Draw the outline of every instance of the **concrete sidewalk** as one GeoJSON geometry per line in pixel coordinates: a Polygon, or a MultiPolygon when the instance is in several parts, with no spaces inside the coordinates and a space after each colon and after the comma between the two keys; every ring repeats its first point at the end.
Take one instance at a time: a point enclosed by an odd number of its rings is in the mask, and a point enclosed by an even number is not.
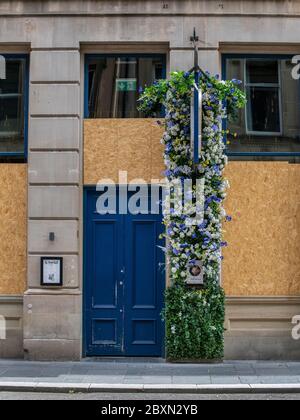
{"type": "Polygon", "coordinates": [[[243,361],[225,362],[221,364],[171,364],[159,359],[91,359],[81,362],[70,362],[58,363],[50,362],[0,361],[0,391],[27,391],[50,392],[143,392],[214,393],[286,393],[291,392],[300,393],[300,362],[263,362],[243,361]]]}

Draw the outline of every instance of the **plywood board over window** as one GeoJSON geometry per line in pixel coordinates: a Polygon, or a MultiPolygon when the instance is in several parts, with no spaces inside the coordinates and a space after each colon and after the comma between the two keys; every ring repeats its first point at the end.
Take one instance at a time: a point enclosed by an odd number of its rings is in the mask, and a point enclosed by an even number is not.
{"type": "Polygon", "coordinates": [[[89,119],[84,121],[84,183],[87,185],[94,185],[106,178],[111,179],[118,184],[119,171],[128,171],[128,182],[138,178],[142,179],[149,183],[154,179],[162,179],[164,170],[163,153],[163,147],[160,142],[164,130],[158,124],[156,119],[89,119]]]}
{"type": "Polygon", "coordinates": [[[27,165],[23,164],[0,164],[0,261],[0,294],[11,295],[23,294],[26,283],[26,223],[27,201],[27,165]]]}
{"type": "Polygon", "coordinates": [[[229,246],[224,252],[223,277],[223,283],[227,295],[234,296],[300,296],[300,290],[300,166],[282,162],[231,162],[226,170],[226,175],[231,185],[226,202],[226,210],[233,218],[233,222],[225,224],[226,236],[229,246]]]}

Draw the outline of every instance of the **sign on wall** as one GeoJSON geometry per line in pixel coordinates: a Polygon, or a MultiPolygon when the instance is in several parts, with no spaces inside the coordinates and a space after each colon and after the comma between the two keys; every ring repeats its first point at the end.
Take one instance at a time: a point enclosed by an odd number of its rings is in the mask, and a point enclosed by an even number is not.
{"type": "Polygon", "coordinates": [[[116,91],[121,92],[129,92],[136,91],[137,89],[137,79],[133,78],[128,78],[126,79],[122,78],[124,79],[116,79],[116,91]]]}
{"type": "Polygon", "coordinates": [[[63,258],[59,257],[41,257],[41,286],[63,286],[63,258]]]}
{"type": "Polygon", "coordinates": [[[188,271],[186,280],[186,284],[191,285],[203,285],[204,283],[203,269],[203,265],[201,261],[197,260],[193,264],[188,266],[187,271],[188,271]]]}

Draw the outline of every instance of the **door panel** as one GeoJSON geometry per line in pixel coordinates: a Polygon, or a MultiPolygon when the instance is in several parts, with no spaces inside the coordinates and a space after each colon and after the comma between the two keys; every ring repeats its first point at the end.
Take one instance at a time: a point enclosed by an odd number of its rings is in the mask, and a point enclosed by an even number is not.
{"type": "Polygon", "coordinates": [[[162,215],[100,215],[96,213],[96,201],[100,194],[90,189],[85,192],[85,282],[84,292],[85,296],[85,330],[86,352],[87,356],[100,356],[104,355],[123,356],[162,356],[163,350],[164,327],[161,317],[165,284],[164,253],[159,247],[162,243],[159,236],[163,229],[162,215]]]}
{"type": "MultiPolygon", "coordinates": [[[[132,220],[132,243],[128,250],[129,250],[128,259],[132,258],[132,263],[129,259],[128,263],[132,266],[131,280],[132,278],[132,300],[131,304],[133,309],[142,308],[156,308],[156,254],[155,250],[156,240],[156,222],[132,220]]],[[[130,244],[130,233],[128,232],[128,238],[130,244]]]]}
{"type": "Polygon", "coordinates": [[[125,225],[125,235],[127,239],[127,244],[125,258],[126,263],[125,298],[125,306],[126,310],[125,315],[125,344],[128,355],[145,355],[161,356],[162,330],[161,314],[163,303],[163,296],[165,277],[164,269],[162,265],[163,257],[163,251],[158,248],[159,242],[158,237],[162,230],[161,216],[145,215],[133,216],[128,214],[125,225]]]}
{"type": "Polygon", "coordinates": [[[94,239],[94,243],[93,250],[94,254],[93,258],[94,272],[92,277],[93,285],[92,295],[93,297],[93,309],[109,308],[116,309],[117,303],[118,261],[117,246],[117,220],[102,221],[94,221],[94,229],[93,233],[94,239]]]}

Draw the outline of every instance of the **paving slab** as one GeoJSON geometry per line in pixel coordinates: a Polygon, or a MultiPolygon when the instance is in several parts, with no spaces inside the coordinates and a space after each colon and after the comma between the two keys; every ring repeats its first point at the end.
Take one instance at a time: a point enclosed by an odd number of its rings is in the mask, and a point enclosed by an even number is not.
{"type": "Polygon", "coordinates": [[[172,383],[175,384],[205,384],[211,384],[211,377],[207,375],[208,376],[203,376],[205,375],[201,376],[173,376],[172,379],[172,383]]]}
{"type": "Polygon", "coordinates": [[[241,384],[239,377],[235,376],[222,376],[212,375],[211,378],[212,384],[241,384]]]}
{"type": "Polygon", "coordinates": [[[275,376],[261,376],[260,379],[261,384],[300,384],[300,378],[296,377],[289,375],[291,376],[279,376],[281,377],[275,376]]]}
{"type": "Polygon", "coordinates": [[[249,375],[244,375],[246,376],[239,376],[240,383],[245,384],[260,384],[261,382],[261,378],[259,376],[253,375],[247,376],[249,375]]]}
{"type": "Polygon", "coordinates": [[[172,382],[172,376],[160,376],[154,375],[156,376],[143,376],[143,383],[146,384],[171,384],[172,382]]]}

